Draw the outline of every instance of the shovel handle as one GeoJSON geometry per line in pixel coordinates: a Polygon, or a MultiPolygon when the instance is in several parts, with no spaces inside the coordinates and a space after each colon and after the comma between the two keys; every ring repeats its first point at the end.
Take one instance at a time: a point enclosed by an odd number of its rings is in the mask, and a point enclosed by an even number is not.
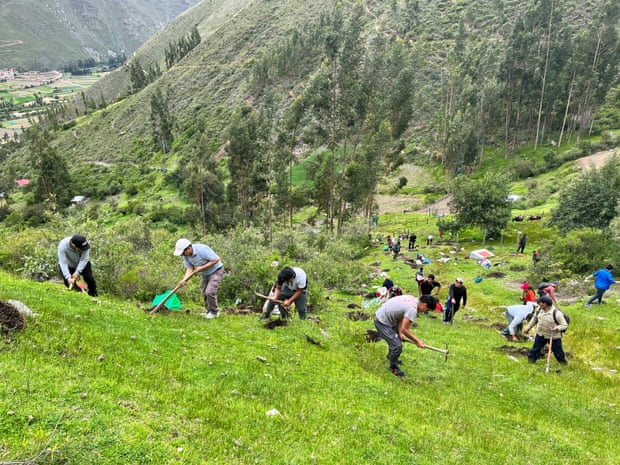
{"type": "Polygon", "coordinates": [[[257,292],[255,290],[254,294],[258,297],[268,300],[270,300],[276,303],[284,306],[284,301],[280,300],[274,299],[273,298],[257,292]]]}
{"type": "MultiPolygon", "coordinates": [[[[165,297],[165,298],[154,307],[151,309],[149,313],[157,313],[166,302],[182,287],[180,283],[165,297]]],[[[185,281],[189,280],[196,272],[193,272],[185,281]]]]}

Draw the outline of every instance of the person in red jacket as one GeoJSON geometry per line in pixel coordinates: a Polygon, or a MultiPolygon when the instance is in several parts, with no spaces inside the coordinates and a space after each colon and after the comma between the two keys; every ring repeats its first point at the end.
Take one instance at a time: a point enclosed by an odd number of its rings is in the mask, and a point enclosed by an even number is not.
{"type": "Polygon", "coordinates": [[[525,304],[528,302],[536,303],[537,299],[536,295],[530,284],[528,282],[524,282],[520,287],[522,291],[521,301],[525,304]]]}

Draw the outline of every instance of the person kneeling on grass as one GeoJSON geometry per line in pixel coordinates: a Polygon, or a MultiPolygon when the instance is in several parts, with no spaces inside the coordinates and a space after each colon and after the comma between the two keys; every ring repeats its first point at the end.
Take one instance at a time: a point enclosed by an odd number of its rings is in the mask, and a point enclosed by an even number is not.
{"type": "Polygon", "coordinates": [[[567,361],[562,346],[562,339],[563,331],[569,326],[562,312],[557,311],[550,296],[543,296],[538,301],[540,309],[530,321],[524,332],[526,335],[530,329],[536,326],[536,334],[533,347],[528,354],[528,361],[534,364],[539,357],[541,351],[547,343],[551,343],[551,349],[555,357],[560,364],[566,365],[567,361]]]}
{"type": "Polygon", "coordinates": [[[387,357],[390,363],[389,368],[392,373],[397,376],[403,376],[406,374],[397,366],[401,363],[399,359],[403,348],[402,343],[407,340],[415,344],[420,348],[424,348],[425,344],[412,333],[410,328],[416,317],[418,312],[424,313],[435,308],[436,300],[432,295],[423,295],[417,298],[411,295],[403,295],[394,297],[386,301],[376,312],[374,323],[379,335],[387,342],[389,351],[387,357]]]}

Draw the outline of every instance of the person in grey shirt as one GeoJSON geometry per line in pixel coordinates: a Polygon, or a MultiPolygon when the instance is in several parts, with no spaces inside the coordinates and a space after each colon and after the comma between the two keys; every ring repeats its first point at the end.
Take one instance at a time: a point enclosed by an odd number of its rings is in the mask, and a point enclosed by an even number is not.
{"type": "Polygon", "coordinates": [[[217,295],[219,284],[224,274],[224,269],[223,264],[220,258],[209,246],[202,244],[192,244],[187,238],[182,238],[177,241],[175,246],[174,255],[182,257],[186,272],[179,284],[181,286],[185,286],[190,277],[196,273],[201,273],[201,288],[206,310],[207,311],[201,314],[204,318],[209,319],[217,318],[219,314],[217,295]]]}
{"type": "Polygon", "coordinates": [[[65,286],[77,290],[81,290],[77,283],[80,275],[82,276],[88,287],[88,294],[93,297],[98,296],[96,281],[93,276],[90,258],[90,245],[85,236],[77,234],[61,240],[58,246],[58,256],[59,266],[65,286]]]}
{"type": "Polygon", "coordinates": [[[425,344],[411,332],[410,328],[416,317],[418,312],[426,312],[435,307],[437,301],[432,295],[423,295],[417,298],[411,295],[403,295],[394,297],[386,301],[376,312],[374,323],[379,334],[388,344],[388,353],[387,358],[390,363],[389,369],[395,376],[404,376],[405,374],[399,367],[400,362],[399,358],[403,350],[402,342],[408,340],[420,348],[424,348],[425,344]]]}

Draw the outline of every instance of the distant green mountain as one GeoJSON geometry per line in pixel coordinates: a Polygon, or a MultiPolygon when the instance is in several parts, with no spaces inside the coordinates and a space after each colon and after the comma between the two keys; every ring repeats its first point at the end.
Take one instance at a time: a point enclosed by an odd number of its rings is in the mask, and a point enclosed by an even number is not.
{"type": "Polygon", "coordinates": [[[140,45],[173,19],[200,0],[57,0],[53,2],[44,2],[40,0],[2,0],[0,4],[0,68],[41,69],[57,69],[70,62],[92,58],[105,62],[110,55],[122,54],[131,55],[140,45]]]}
{"type": "MultiPolygon", "coordinates": [[[[446,176],[480,169],[491,154],[502,159],[515,178],[523,178],[563,162],[560,151],[586,137],[600,135],[600,150],[615,143],[610,130],[620,127],[618,61],[620,55],[619,12],[613,0],[596,0],[558,5],[555,0],[465,0],[461,2],[426,0],[365,1],[344,3],[332,0],[208,0],[195,5],[146,41],[125,64],[85,91],[76,93],[75,105],[47,112],[40,126],[50,130],[50,144],[65,159],[72,175],[71,192],[105,201],[119,193],[133,198],[121,209],[181,223],[198,216],[212,227],[228,227],[242,221],[259,222],[266,217],[310,205],[341,220],[361,211],[371,213],[378,180],[405,162],[440,165],[446,176]],[[185,214],[178,205],[198,203],[202,211],[185,214]],[[200,35],[188,50],[181,46],[185,38],[200,35]],[[535,156],[527,160],[518,158],[526,148],[535,156]]],[[[36,167],[22,163],[32,152],[25,133],[21,142],[0,147],[0,172],[9,193],[15,174],[36,178],[36,167]]],[[[585,142],[565,156],[574,159],[595,149],[585,142]]],[[[418,180],[428,194],[444,194],[425,179],[418,180]]]]}

